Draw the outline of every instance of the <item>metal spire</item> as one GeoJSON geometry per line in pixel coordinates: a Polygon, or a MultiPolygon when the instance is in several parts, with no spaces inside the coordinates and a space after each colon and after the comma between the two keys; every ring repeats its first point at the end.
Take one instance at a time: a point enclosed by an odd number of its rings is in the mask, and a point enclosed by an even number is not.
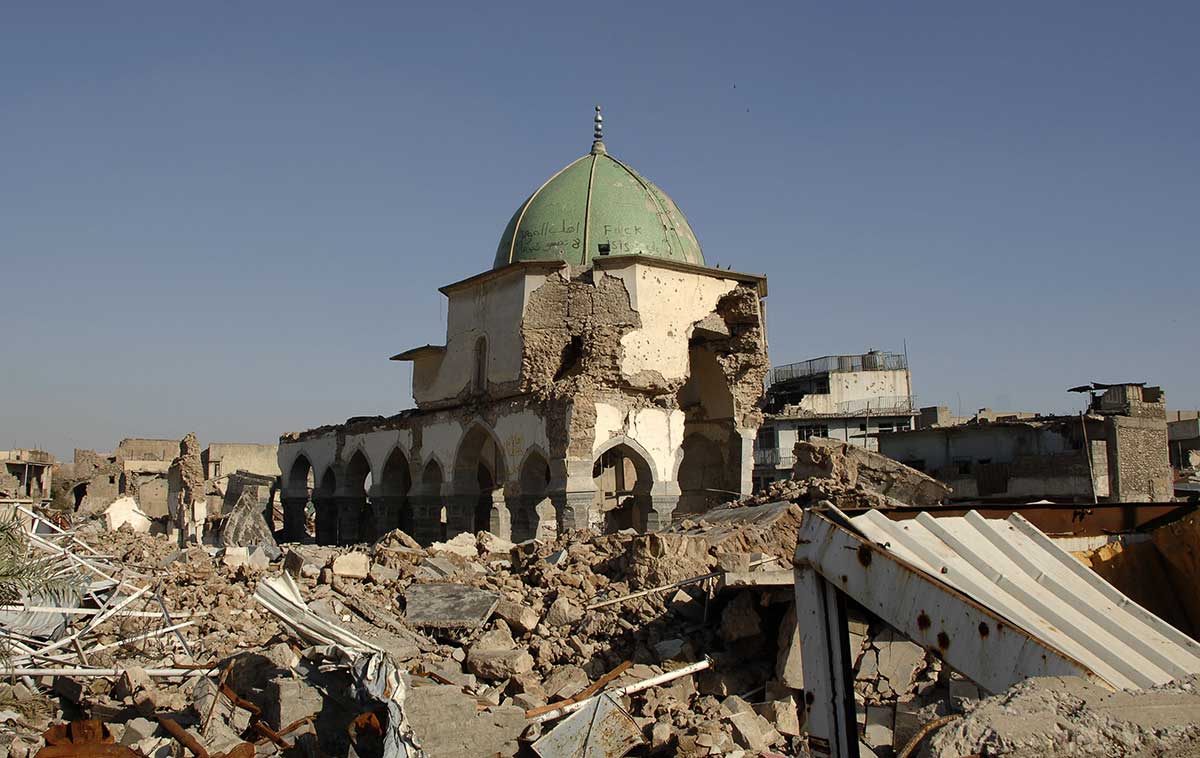
{"type": "Polygon", "coordinates": [[[603,141],[603,118],[600,105],[595,106],[593,143],[592,150],[592,154],[604,153],[607,151],[603,141]]]}

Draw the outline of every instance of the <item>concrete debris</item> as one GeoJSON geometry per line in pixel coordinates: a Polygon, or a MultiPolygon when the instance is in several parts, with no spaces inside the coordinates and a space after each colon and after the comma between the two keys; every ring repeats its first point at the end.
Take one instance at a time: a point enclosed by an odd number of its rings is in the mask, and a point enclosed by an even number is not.
{"type": "Polygon", "coordinates": [[[935,507],[942,504],[950,495],[951,490],[949,486],[919,471],[873,451],[836,440],[814,437],[807,441],[797,441],[794,450],[794,466],[791,478],[772,482],[758,494],[740,501],[740,505],[756,505],[781,501],[788,501],[807,506],[822,506],[833,502],[843,509],[860,508],[888,508],[904,505],[935,507]]]}
{"type": "Polygon", "coordinates": [[[965,715],[938,730],[929,741],[931,758],[947,758],[965,755],[1022,755],[1055,758],[1059,756],[1195,755],[1200,742],[1200,676],[1193,675],[1151,689],[1112,691],[1078,678],[1064,677],[1035,678],[1019,683],[1005,693],[973,703],[965,715]]]}
{"type": "Polygon", "coordinates": [[[591,700],[588,705],[565,718],[548,733],[533,743],[533,751],[544,758],[562,758],[595,756],[599,758],[620,758],[635,747],[644,743],[642,732],[633,718],[616,699],[606,694],[591,700]]]}
{"type": "Polygon", "coordinates": [[[942,482],[886,456],[859,446],[816,436],[807,441],[798,441],[794,449],[793,479],[800,480],[812,478],[832,480],[851,488],[863,488],[908,505],[923,506],[935,506],[943,502],[950,494],[950,488],[942,482]]]}
{"type": "Polygon", "coordinates": [[[121,497],[116,500],[104,510],[105,525],[111,532],[127,526],[133,532],[143,533],[150,532],[152,521],[148,515],[141,511],[135,499],[131,497],[121,497]]]}
{"type": "Polygon", "coordinates": [[[476,629],[487,620],[499,602],[499,595],[462,584],[440,583],[436,584],[411,584],[406,595],[407,602],[406,619],[410,624],[420,627],[432,627],[444,629],[476,629]]]}
{"type": "Polygon", "coordinates": [[[370,574],[370,561],[367,555],[356,552],[352,552],[337,557],[332,562],[330,567],[334,576],[356,579],[364,579],[370,574]]]}
{"type": "Polygon", "coordinates": [[[269,548],[273,552],[278,552],[278,547],[271,529],[267,523],[255,488],[248,487],[241,490],[240,496],[233,508],[226,516],[221,532],[221,544],[227,547],[236,546],[269,548]]]}
{"type": "MultiPolygon", "coordinates": [[[[122,607],[78,637],[82,653],[63,635],[15,659],[16,671],[57,671],[24,684],[0,684],[0,718],[11,699],[24,705],[13,727],[15,751],[35,754],[49,725],[80,716],[106,721],[117,743],[151,754],[178,750],[179,742],[157,718],[166,715],[212,755],[252,744],[248,758],[284,754],[385,755],[384,744],[403,745],[406,756],[624,755],[808,755],[804,673],[794,590],[773,575],[791,572],[801,514],[793,503],[727,507],[654,534],[576,532],[567,537],[511,545],[482,531],[423,549],[401,530],[390,531],[373,544],[335,547],[287,543],[280,566],[259,545],[178,548],[167,538],[128,531],[54,535],[51,541],[92,565],[93,592],[122,607]],[[162,606],[148,589],[137,595],[150,576],[161,589],[162,606]]],[[[1059,732],[1032,732],[1034,717],[1010,722],[978,686],[877,617],[851,606],[846,631],[863,754],[893,755],[938,717],[966,711],[923,740],[946,756],[1032,745],[1059,732]]],[[[1121,751],[1126,744],[1174,746],[1195,738],[1194,679],[1141,696],[1140,723],[1127,700],[1105,712],[1097,731],[1082,721],[1075,742],[1121,751]]],[[[1065,726],[1103,698],[1085,692],[1083,708],[1053,683],[1055,718],[1065,726]]],[[[102,611],[89,597],[77,614],[85,625],[102,611]]],[[[1017,707],[1027,698],[1020,685],[1006,694],[1017,707]]]]}

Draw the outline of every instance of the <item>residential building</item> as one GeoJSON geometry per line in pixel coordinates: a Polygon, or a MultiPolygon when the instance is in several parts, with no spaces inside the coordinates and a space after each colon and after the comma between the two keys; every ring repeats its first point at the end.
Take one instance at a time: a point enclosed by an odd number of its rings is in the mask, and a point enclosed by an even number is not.
{"type": "Polygon", "coordinates": [[[1200,470],[1200,410],[1167,411],[1167,424],[1170,464],[1176,470],[1200,470]]]}
{"type": "Polygon", "coordinates": [[[1087,413],[1076,416],[1038,416],[1034,418],[989,420],[985,416],[962,424],[879,435],[880,452],[951,485],[953,500],[997,500],[1025,502],[1043,499],[1066,502],[1160,502],[1172,499],[1171,474],[1168,463],[1165,401],[1162,389],[1138,384],[1091,384],[1072,390],[1092,393],[1087,413]]]}
{"type": "Polygon", "coordinates": [[[827,356],[775,367],[769,372],[764,404],[765,417],[756,439],[754,476],[756,489],[790,475],[793,448],[797,441],[820,437],[843,441],[870,450],[878,450],[878,434],[913,429],[917,413],[907,355],[872,350],[862,354],[827,356]]]}
{"type": "Polygon", "coordinates": [[[50,498],[52,471],[55,461],[54,456],[45,451],[34,449],[15,449],[0,452],[0,502],[21,505],[39,504],[50,498]]]}

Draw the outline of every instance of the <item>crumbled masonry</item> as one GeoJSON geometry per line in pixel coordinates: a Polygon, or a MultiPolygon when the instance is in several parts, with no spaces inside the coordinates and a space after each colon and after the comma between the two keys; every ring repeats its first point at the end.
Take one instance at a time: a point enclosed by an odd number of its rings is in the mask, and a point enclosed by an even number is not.
{"type": "MultiPolygon", "coordinates": [[[[514,543],[485,531],[422,546],[408,534],[394,529],[373,543],[339,546],[276,542],[250,497],[223,524],[228,546],[179,545],[169,536],[136,532],[130,523],[112,531],[97,517],[49,540],[86,561],[110,567],[124,599],[147,587],[115,616],[39,659],[14,651],[13,664],[31,672],[0,685],[0,754],[34,757],[65,722],[97,719],[118,746],[164,758],[190,740],[214,757],[387,755],[388,709],[361,699],[352,656],[392,661],[404,686],[398,712],[413,756],[552,755],[556,744],[592,744],[583,715],[604,713],[623,737],[608,756],[810,756],[804,724],[804,679],[791,574],[803,508],[798,503],[741,501],[652,533],[573,531],[549,540],[514,543]],[[265,579],[287,577],[314,623],[355,643],[350,647],[302,638],[256,598],[265,579]],[[621,688],[632,690],[598,704],[588,698],[621,688]]],[[[993,697],[863,609],[850,606],[848,641],[862,755],[893,756],[915,739],[923,756],[1148,754],[1200,745],[1200,711],[1195,675],[1143,693],[1112,693],[1080,680],[1032,680],[993,697]]],[[[924,486],[902,469],[884,476],[817,443],[825,468],[794,485],[800,501],[892,502],[875,489],[924,486]]],[[[1162,545],[1180,541],[1193,524],[1186,519],[1163,528],[1162,545]]],[[[0,635],[15,629],[0,616],[0,635]]]]}

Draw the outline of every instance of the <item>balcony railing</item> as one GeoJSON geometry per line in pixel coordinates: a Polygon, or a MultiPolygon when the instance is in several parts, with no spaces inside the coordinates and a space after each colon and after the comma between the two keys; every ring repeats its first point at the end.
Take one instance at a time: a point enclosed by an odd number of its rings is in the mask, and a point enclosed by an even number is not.
{"type": "Polygon", "coordinates": [[[794,462],[794,457],[791,453],[783,454],[779,449],[754,449],[754,461],[755,465],[782,468],[791,468],[794,462]]]}
{"type": "Polygon", "coordinates": [[[883,396],[860,400],[848,401],[835,404],[831,410],[819,411],[799,405],[786,405],[779,415],[787,417],[816,417],[823,418],[881,416],[903,416],[918,413],[919,409],[916,396],[883,396]]]}
{"type": "Polygon", "coordinates": [[[864,354],[827,356],[775,367],[768,373],[767,385],[824,373],[866,371],[883,371],[906,370],[908,366],[905,354],[873,351],[864,354]]]}

